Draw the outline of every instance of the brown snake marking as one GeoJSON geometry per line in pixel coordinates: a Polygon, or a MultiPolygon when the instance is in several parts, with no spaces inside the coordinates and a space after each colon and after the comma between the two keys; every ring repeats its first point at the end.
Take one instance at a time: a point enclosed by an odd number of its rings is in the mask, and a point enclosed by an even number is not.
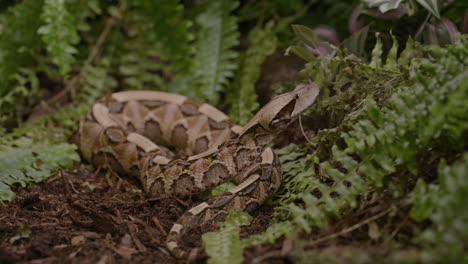
{"type": "Polygon", "coordinates": [[[140,182],[145,193],[150,196],[166,194],[183,198],[204,192],[229,180],[235,180],[238,185],[220,196],[215,197],[192,208],[183,214],[172,227],[166,240],[169,251],[178,258],[183,258],[189,255],[191,249],[179,244],[185,233],[198,226],[209,225],[222,221],[231,209],[249,212],[259,207],[280,185],[282,173],[279,160],[273,150],[268,146],[274,138],[290,124],[297,119],[300,114],[312,105],[320,91],[315,84],[297,86],[295,90],[275,97],[259,111],[244,128],[232,123],[225,114],[212,106],[198,102],[181,95],[152,91],[133,91],[119,92],[103,98],[96,102],[80,125],[79,136],[80,149],[84,157],[96,166],[106,166],[120,174],[130,175],[140,182]]]}

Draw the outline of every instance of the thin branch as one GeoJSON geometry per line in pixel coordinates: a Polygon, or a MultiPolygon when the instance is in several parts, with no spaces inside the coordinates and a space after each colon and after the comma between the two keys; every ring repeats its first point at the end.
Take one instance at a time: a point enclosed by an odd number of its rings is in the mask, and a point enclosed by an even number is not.
{"type": "Polygon", "coordinates": [[[310,246],[315,245],[331,239],[338,238],[336,237],[342,236],[363,226],[387,214],[391,211],[391,208],[388,209],[363,221],[358,223],[339,232],[320,238],[312,242],[310,246]]]}

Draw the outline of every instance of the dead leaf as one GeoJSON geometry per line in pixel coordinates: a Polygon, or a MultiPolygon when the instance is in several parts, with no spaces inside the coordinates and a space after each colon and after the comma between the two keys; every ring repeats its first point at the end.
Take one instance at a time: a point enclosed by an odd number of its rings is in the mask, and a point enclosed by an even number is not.
{"type": "Polygon", "coordinates": [[[380,237],[381,234],[380,233],[379,228],[376,222],[372,222],[368,223],[368,234],[371,239],[376,240],[380,237]]]}
{"type": "Polygon", "coordinates": [[[11,237],[9,241],[12,244],[17,241],[21,239],[22,238],[28,238],[31,233],[31,230],[29,224],[25,222],[21,222],[19,226],[19,233],[21,234],[11,237]]]}
{"type": "Polygon", "coordinates": [[[132,248],[124,246],[120,246],[119,248],[113,250],[117,253],[117,254],[126,259],[130,259],[132,255],[138,252],[135,248],[132,248]]]}
{"type": "Polygon", "coordinates": [[[85,241],[86,243],[86,238],[82,235],[78,235],[80,236],[76,236],[71,239],[71,244],[74,246],[80,245],[84,243],[85,241]]]}

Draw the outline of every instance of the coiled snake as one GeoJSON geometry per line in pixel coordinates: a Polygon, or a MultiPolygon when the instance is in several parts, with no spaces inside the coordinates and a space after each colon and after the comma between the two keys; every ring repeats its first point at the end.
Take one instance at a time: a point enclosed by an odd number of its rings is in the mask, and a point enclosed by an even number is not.
{"type": "Polygon", "coordinates": [[[275,97],[267,104],[243,127],[236,125],[222,112],[210,105],[201,103],[181,95],[152,91],[128,91],[115,93],[99,100],[94,105],[80,125],[79,134],[80,149],[84,157],[96,166],[106,166],[120,174],[125,174],[135,178],[140,182],[145,193],[150,196],[165,194],[183,198],[200,193],[217,186],[229,180],[235,180],[238,185],[220,196],[213,198],[194,207],[183,214],[172,227],[166,241],[167,247],[172,254],[179,258],[187,257],[190,251],[179,243],[183,235],[196,226],[215,224],[223,220],[231,209],[249,212],[259,207],[280,185],[282,173],[279,160],[273,150],[268,146],[275,137],[296,119],[304,111],[312,105],[319,93],[315,84],[297,86],[293,91],[275,97]],[[176,153],[180,159],[175,159],[176,153]]]}

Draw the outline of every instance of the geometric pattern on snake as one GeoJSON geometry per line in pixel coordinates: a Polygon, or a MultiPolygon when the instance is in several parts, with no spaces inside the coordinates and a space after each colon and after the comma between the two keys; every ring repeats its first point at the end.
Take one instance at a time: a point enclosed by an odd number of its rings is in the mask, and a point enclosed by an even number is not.
{"type": "Polygon", "coordinates": [[[211,225],[223,221],[230,209],[249,212],[259,207],[280,185],[282,173],[278,157],[269,145],[276,136],[298,118],[300,114],[312,105],[320,92],[315,83],[297,86],[293,91],[277,96],[259,110],[246,126],[242,127],[235,124],[222,112],[211,105],[199,102],[181,95],[152,91],[129,91],[114,93],[97,101],[81,123],[79,131],[79,144],[83,157],[96,166],[107,167],[121,175],[129,175],[138,181],[148,196],[155,196],[164,194],[184,198],[204,192],[229,180],[234,180],[238,185],[221,195],[208,200],[190,209],[181,216],[171,228],[166,241],[167,249],[178,258],[186,258],[194,249],[183,245],[181,238],[196,226],[211,225]]]}

